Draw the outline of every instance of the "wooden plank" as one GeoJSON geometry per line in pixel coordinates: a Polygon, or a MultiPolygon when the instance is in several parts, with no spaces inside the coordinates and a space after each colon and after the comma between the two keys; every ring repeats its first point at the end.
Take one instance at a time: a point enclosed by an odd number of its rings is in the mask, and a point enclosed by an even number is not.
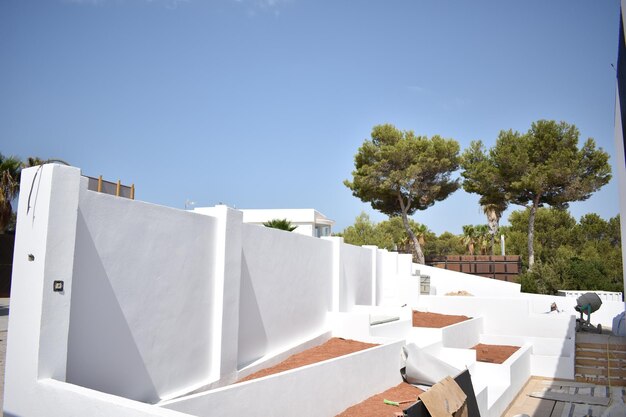
{"type": "Polygon", "coordinates": [[[564,409],[560,417],[570,417],[570,414],[573,413],[574,404],[570,403],[565,403],[564,409]]]}
{"type": "Polygon", "coordinates": [[[623,378],[626,377],[626,371],[619,368],[608,368],[582,367],[576,367],[575,372],[577,374],[588,375],[603,376],[607,376],[623,378]]]}
{"type": "Polygon", "coordinates": [[[603,406],[583,404],[573,404],[574,410],[570,412],[570,417],[600,417],[602,413],[607,407],[603,406]]]}
{"type": "Polygon", "coordinates": [[[547,381],[542,381],[542,384],[551,387],[584,387],[588,388],[595,387],[595,384],[580,382],[569,381],[549,380],[545,380],[547,381]]]}
{"type": "MultiPolygon", "coordinates": [[[[608,385],[608,380],[604,377],[590,377],[576,376],[575,379],[581,382],[592,383],[600,385],[608,385]]],[[[611,386],[626,386],[626,380],[622,379],[615,379],[611,378],[611,386]]]]}
{"type": "Polygon", "coordinates": [[[594,417],[598,417],[602,416],[602,415],[607,408],[607,407],[604,406],[594,405],[590,407],[591,412],[589,415],[589,416],[594,417]]]}
{"type": "Polygon", "coordinates": [[[556,403],[555,401],[555,406],[550,416],[551,417],[563,417],[563,412],[565,408],[565,405],[569,403],[567,403],[558,401],[556,403]]]}
{"type": "Polygon", "coordinates": [[[588,411],[589,411],[590,406],[587,404],[572,404],[573,408],[574,408],[573,413],[571,410],[570,412],[570,416],[573,417],[588,417],[589,415],[588,411]]]}
{"type": "Polygon", "coordinates": [[[530,399],[528,397],[525,403],[527,407],[530,406],[533,408],[533,415],[540,416],[550,416],[553,410],[555,405],[557,402],[553,400],[550,400],[535,398],[530,399]],[[534,401],[538,402],[535,405],[534,401]],[[535,400],[531,401],[528,400],[535,400]]]}
{"type": "MultiPolygon", "coordinates": [[[[606,359],[607,355],[606,350],[602,351],[586,350],[580,350],[576,349],[576,359],[581,358],[602,358],[606,359]]],[[[626,360],[626,353],[616,352],[609,352],[609,356],[611,360],[616,359],[621,359],[626,360]]]]}
{"type": "Polygon", "coordinates": [[[541,392],[539,391],[528,394],[533,397],[558,401],[562,401],[576,403],[581,403],[593,405],[605,405],[603,406],[609,405],[610,399],[605,397],[599,397],[587,395],[583,395],[577,394],[573,395],[560,393],[550,392],[541,392]]]}
{"type": "MultiPolygon", "coordinates": [[[[577,349],[584,349],[607,350],[607,344],[601,343],[576,343],[575,345],[577,349]]],[[[626,344],[609,343],[609,350],[614,351],[622,352],[626,352],[626,344]]]]}
{"type": "MultiPolygon", "coordinates": [[[[577,357],[575,361],[575,366],[595,366],[606,367],[607,363],[606,358],[602,359],[586,359],[582,358],[580,359],[577,357]]],[[[607,362],[612,366],[609,367],[616,368],[622,368],[626,369],[626,362],[618,359],[611,359],[607,362]]]]}

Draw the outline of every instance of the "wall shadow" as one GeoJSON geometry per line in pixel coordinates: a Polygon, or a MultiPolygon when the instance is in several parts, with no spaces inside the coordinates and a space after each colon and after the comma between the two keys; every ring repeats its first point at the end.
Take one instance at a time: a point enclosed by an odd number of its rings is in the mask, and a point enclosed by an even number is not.
{"type": "Polygon", "coordinates": [[[242,250],[241,280],[240,285],[239,317],[238,342],[239,346],[238,353],[238,368],[240,369],[244,367],[265,355],[267,350],[268,340],[264,325],[262,316],[255,291],[253,282],[246,259],[246,254],[242,250]]]}
{"type": "Polygon", "coordinates": [[[160,398],[134,340],[133,335],[112,287],[80,208],[78,215],[71,301],[67,367],[67,382],[118,396],[149,403],[156,403],[160,398]]]}

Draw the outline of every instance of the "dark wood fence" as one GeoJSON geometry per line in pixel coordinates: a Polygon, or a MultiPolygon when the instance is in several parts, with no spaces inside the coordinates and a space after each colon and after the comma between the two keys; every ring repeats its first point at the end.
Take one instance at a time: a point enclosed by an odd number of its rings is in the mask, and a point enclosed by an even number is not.
{"type": "Polygon", "coordinates": [[[496,255],[492,256],[488,255],[476,255],[472,256],[466,255],[448,255],[449,256],[426,257],[426,264],[430,266],[501,280],[512,282],[518,282],[518,277],[521,270],[521,257],[517,255],[510,255],[504,256],[496,255]]]}

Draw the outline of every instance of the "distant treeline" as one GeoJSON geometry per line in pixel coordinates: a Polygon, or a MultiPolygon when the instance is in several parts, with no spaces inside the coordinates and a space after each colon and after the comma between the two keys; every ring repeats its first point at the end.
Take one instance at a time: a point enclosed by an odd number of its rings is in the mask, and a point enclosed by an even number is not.
{"type": "MultiPolygon", "coordinates": [[[[499,234],[505,235],[506,255],[521,255],[523,260],[523,273],[520,280],[524,292],[552,294],[561,289],[576,290],[590,290],[623,291],[623,278],[619,215],[606,220],[594,213],[584,215],[578,222],[567,210],[551,208],[538,208],[536,215],[536,225],[534,238],[535,264],[532,271],[528,271],[528,247],[527,242],[529,209],[512,212],[508,220],[510,225],[500,227],[499,234]]],[[[492,254],[491,235],[487,225],[465,225],[461,235],[445,232],[438,236],[423,225],[410,219],[410,227],[418,238],[426,256],[492,254]]],[[[381,248],[407,253],[412,253],[411,242],[408,238],[400,217],[394,217],[378,223],[372,222],[366,213],[361,213],[356,219],[354,224],[348,227],[341,233],[346,243],[358,245],[375,245],[381,248]]],[[[498,239],[493,248],[493,254],[502,254],[498,239]]]]}

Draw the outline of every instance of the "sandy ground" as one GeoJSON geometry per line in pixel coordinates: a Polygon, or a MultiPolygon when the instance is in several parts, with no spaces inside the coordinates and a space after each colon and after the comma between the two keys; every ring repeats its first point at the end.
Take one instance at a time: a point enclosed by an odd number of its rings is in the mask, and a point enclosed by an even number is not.
{"type": "Polygon", "coordinates": [[[413,327],[440,328],[444,327],[464,321],[470,319],[470,317],[459,315],[447,315],[427,312],[413,311],[413,327]]]}
{"type": "Polygon", "coordinates": [[[337,338],[332,338],[323,344],[293,355],[289,357],[284,361],[274,366],[261,370],[242,379],[237,382],[241,382],[266,376],[315,363],[345,355],[376,346],[376,344],[366,343],[347,339],[337,338]]]}

